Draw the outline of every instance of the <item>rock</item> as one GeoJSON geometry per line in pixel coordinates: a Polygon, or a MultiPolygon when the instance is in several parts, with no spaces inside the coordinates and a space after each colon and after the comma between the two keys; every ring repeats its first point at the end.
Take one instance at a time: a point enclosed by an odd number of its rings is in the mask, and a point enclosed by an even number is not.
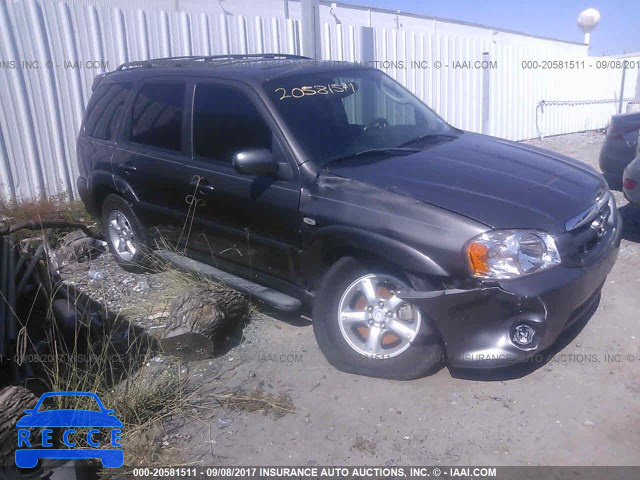
{"type": "Polygon", "coordinates": [[[150,289],[150,285],[148,280],[145,278],[141,278],[143,279],[139,280],[133,290],[137,292],[146,292],[150,289]]]}
{"type": "Polygon", "coordinates": [[[219,418],[218,419],[218,427],[221,429],[225,428],[229,426],[233,423],[233,419],[229,417],[221,417],[219,418]]]}
{"type": "Polygon", "coordinates": [[[89,279],[93,281],[100,280],[103,278],[101,272],[94,270],[90,270],[88,273],[88,275],[89,279]]]}
{"type": "Polygon", "coordinates": [[[163,351],[165,354],[178,357],[185,361],[200,360],[211,357],[214,351],[214,346],[210,339],[199,333],[189,332],[184,333],[162,339],[160,343],[163,351]]]}

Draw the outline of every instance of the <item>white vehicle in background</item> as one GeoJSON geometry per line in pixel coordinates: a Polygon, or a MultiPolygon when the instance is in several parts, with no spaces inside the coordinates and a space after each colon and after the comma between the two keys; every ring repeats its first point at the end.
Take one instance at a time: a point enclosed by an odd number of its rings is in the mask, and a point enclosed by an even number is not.
{"type": "Polygon", "coordinates": [[[625,196],[630,203],[640,208],[640,143],[639,141],[635,159],[625,168],[623,175],[623,191],[625,196]]]}

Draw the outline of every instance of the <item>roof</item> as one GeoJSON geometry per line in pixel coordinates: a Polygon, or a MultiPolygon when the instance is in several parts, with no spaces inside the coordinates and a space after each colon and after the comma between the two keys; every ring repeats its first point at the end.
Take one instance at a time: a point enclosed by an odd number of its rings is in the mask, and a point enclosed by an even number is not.
{"type": "Polygon", "coordinates": [[[312,58],[298,55],[273,53],[266,54],[236,54],[205,56],[181,56],[158,58],[128,62],[120,65],[116,70],[119,71],[140,68],[169,67],[182,67],[236,65],[243,63],[294,60],[310,60],[312,58]]]}
{"type": "Polygon", "coordinates": [[[220,78],[251,80],[258,82],[289,76],[296,74],[315,73],[367,67],[360,64],[340,61],[328,61],[314,60],[308,57],[296,55],[275,54],[256,54],[234,55],[169,57],[129,62],[121,65],[113,72],[108,73],[103,76],[117,78],[121,75],[128,77],[132,75],[155,76],[159,74],[174,75],[182,75],[209,76],[220,78]]]}

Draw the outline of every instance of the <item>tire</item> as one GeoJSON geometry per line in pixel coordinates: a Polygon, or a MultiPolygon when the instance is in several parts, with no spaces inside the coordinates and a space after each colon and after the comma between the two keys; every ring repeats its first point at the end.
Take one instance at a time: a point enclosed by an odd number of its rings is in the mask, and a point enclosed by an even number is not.
{"type": "Polygon", "coordinates": [[[433,373],[444,363],[444,350],[440,338],[425,315],[415,307],[398,299],[389,288],[405,287],[409,284],[402,275],[372,262],[367,262],[351,257],[344,257],[336,262],[325,275],[314,300],[312,317],[314,333],[319,347],[331,365],[345,372],[373,377],[400,380],[416,379],[433,373]],[[370,298],[372,290],[363,287],[368,280],[381,303],[375,300],[375,308],[362,291],[368,290],[370,298]],[[357,319],[352,324],[346,321],[350,313],[357,319]],[[370,338],[373,347],[368,347],[370,338]],[[374,331],[379,334],[370,337],[374,331]],[[404,332],[405,338],[397,332],[404,332]]]}
{"type": "Polygon", "coordinates": [[[115,260],[124,270],[134,273],[143,273],[149,270],[147,266],[148,257],[150,253],[148,233],[134,212],[130,204],[122,198],[114,194],[110,194],[105,199],[102,205],[102,229],[110,250],[115,260]],[[119,238],[113,226],[114,219],[124,235],[119,238]],[[122,238],[126,238],[130,240],[126,243],[122,238]],[[119,244],[116,243],[119,239],[119,244]]]}

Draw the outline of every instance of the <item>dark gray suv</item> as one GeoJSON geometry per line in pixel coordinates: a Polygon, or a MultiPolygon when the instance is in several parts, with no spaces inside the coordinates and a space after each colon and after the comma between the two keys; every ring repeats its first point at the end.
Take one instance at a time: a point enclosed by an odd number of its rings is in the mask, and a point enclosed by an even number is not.
{"type": "Polygon", "coordinates": [[[591,168],[569,158],[529,146],[455,129],[382,71],[346,64],[322,63],[301,57],[275,55],[171,58],[128,63],[96,80],[78,141],[79,190],[88,209],[100,217],[113,255],[125,269],[142,269],[151,251],[183,267],[195,268],[284,311],[311,307],[314,330],[319,346],[331,364],[347,372],[406,380],[427,375],[445,360],[452,366],[497,367],[521,362],[553,344],[559,334],[597,303],[602,285],[616,258],[621,236],[621,219],[603,177],[591,168]]]}

